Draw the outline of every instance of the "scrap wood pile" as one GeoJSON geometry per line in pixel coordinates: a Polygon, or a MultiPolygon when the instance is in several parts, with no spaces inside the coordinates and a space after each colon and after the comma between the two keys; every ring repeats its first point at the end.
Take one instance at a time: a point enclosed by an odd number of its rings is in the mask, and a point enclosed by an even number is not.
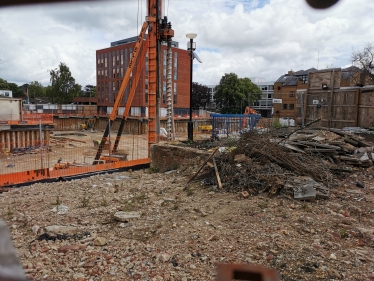
{"type": "Polygon", "coordinates": [[[329,189],[334,187],[336,177],[352,171],[351,165],[361,167],[368,167],[372,165],[372,147],[361,138],[336,129],[313,128],[315,129],[305,129],[281,136],[273,131],[264,134],[260,134],[254,131],[243,134],[240,139],[228,147],[219,149],[220,153],[212,153],[212,165],[208,161],[201,167],[202,173],[197,177],[200,170],[194,175],[205,183],[214,185],[227,191],[237,192],[246,191],[251,194],[266,192],[273,194],[282,194],[296,198],[301,199],[328,198],[329,189]]]}
{"type": "Polygon", "coordinates": [[[362,137],[357,136],[351,133],[336,129],[320,128],[318,127],[313,129],[303,130],[296,134],[292,134],[288,140],[284,142],[287,147],[295,151],[316,153],[324,155],[331,163],[339,163],[344,162],[345,164],[362,167],[368,167],[373,166],[374,153],[372,153],[372,145],[364,141],[362,137]]]}

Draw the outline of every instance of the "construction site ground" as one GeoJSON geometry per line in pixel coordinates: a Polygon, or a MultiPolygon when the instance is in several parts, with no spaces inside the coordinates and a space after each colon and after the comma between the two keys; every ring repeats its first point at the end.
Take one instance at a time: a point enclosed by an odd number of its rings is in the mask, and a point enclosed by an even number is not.
{"type": "Polygon", "coordinates": [[[187,185],[188,180],[198,169],[204,159],[190,159],[175,170],[161,173],[151,169],[99,175],[72,181],[53,183],[39,183],[0,194],[1,216],[9,226],[14,244],[24,269],[29,278],[40,280],[188,280],[215,280],[215,268],[218,263],[245,263],[258,264],[278,269],[282,280],[374,280],[374,236],[373,205],[374,199],[373,168],[354,168],[352,173],[335,180],[334,189],[330,191],[329,199],[319,199],[311,201],[297,201],[286,195],[270,195],[266,192],[244,198],[240,192],[228,192],[198,180],[187,185]],[[117,217],[120,211],[126,212],[124,217],[117,217]],[[357,187],[357,182],[362,183],[366,188],[357,187]]]}

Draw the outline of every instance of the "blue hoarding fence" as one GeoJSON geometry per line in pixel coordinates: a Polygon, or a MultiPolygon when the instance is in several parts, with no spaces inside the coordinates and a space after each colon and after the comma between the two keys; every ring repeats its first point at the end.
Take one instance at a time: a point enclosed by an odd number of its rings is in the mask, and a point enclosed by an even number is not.
{"type": "Polygon", "coordinates": [[[231,134],[240,134],[247,131],[252,130],[256,127],[256,125],[260,119],[262,115],[258,114],[209,114],[212,118],[212,136],[213,138],[219,135],[227,135],[227,138],[231,134]]]}

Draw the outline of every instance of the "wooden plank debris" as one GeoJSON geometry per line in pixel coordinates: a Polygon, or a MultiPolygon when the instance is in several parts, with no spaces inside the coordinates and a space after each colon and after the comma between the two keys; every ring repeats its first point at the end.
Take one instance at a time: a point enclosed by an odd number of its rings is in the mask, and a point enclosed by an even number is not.
{"type": "Polygon", "coordinates": [[[215,171],[218,184],[218,186],[221,190],[222,189],[222,185],[218,169],[216,163],[214,155],[213,154],[212,158],[215,171]]]}
{"type": "Polygon", "coordinates": [[[191,177],[187,183],[190,183],[199,173],[208,162],[214,155],[217,151],[218,151],[219,147],[220,146],[216,147],[210,155],[199,168],[197,172],[191,177]]]}

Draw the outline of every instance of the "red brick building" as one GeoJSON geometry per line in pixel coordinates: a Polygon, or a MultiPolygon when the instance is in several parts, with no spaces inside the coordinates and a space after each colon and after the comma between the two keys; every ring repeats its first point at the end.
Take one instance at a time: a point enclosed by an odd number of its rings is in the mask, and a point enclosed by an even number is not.
{"type": "MultiPolygon", "coordinates": [[[[112,109],[130,60],[137,36],[111,43],[111,47],[96,51],[97,100],[98,111],[104,113],[111,113],[112,109]]],[[[185,115],[189,114],[190,72],[190,61],[189,52],[178,48],[178,42],[172,41],[172,89],[174,113],[177,115],[185,115]]],[[[130,111],[130,116],[147,116],[148,108],[148,56],[146,56],[130,111]]],[[[167,46],[161,45],[161,95],[160,99],[161,113],[161,118],[166,112],[167,103],[166,94],[166,56],[167,46]]],[[[121,102],[118,114],[122,114],[133,82],[132,79],[139,67],[134,67],[128,86],[127,86],[121,102]]]]}

